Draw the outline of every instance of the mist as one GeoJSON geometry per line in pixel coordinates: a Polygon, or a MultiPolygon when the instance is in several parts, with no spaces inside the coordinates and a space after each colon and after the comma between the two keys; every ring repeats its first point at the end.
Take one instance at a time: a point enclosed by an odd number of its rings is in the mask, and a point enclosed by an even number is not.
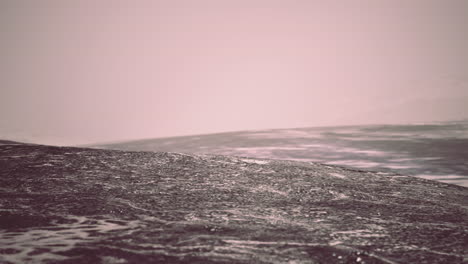
{"type": "Polygon", "coordinates": [[[463,0],[367,1],[320,1],[228,0],[108,1],[7,1],[0,1],[0,69],[0,138],[51,144],[76,144],[245,130],[356,124],[425,122],[468,118],[468,48],[468,2],[463,0]]]}

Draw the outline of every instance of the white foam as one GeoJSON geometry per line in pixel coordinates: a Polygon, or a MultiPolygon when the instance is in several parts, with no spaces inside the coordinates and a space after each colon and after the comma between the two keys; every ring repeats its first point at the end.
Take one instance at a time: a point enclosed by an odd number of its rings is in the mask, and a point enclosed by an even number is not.
{"type": "Polygon", "coordinates": [[[334,161],[326,162],[326,164],[338,165],[342,165],[355,167],[364,168],[369,168],[381,166],[381,164],[374,162],[365,161],[359,160],[337,160],[339,161],[334,161]]]}
{"type": "Polygon", "coordinates": [[[417,167],[419,166],[408,164],[410,165],[396,164],[383,164],[383,166],[384,166],[391,169],[408,169],[417,167]]]}
{"type": "Polygon", "coordinates": [[[246,159],[242,159],[240,160],[247,163],[260,164],[267,164],[270,162],[268,161],[262,160],[246,159]]]}
{"type": "Polygon", "coordinates": [[[346,176],[342,174],[336,173],[327,173],[330,175],[334,177],[342,178],[346,178],[346,176]]]}

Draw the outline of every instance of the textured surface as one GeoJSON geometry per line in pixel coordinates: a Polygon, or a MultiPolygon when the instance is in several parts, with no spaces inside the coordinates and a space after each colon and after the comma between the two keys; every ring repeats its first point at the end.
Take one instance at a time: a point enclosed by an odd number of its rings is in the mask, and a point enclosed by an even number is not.
{"type": "Polygon", "coordinates": [[[394,171],[399,174],[414,176],[468,187],[468,120],[464,121],[425,124],[391,125],[372,125],[329,127],[280,129],[231,132],[203,135],[138,140],[96,146],[102,148],[136,151],[153,151],[178,152],[196,154],[213,154],[233,156],[244,156],[260,158],[314,162],[378,171],[394,171]]]}
{"type": "Polygon", "coordinates": [[[468,188],[438,182],[386,173],[368,172],[318,164],[220,156],[201,156],[167,153],[134,152],[32,145],[15,145],[6,143],[0,146],[0,262],[65,263],[338,263],[468,263],[468,188]]]}

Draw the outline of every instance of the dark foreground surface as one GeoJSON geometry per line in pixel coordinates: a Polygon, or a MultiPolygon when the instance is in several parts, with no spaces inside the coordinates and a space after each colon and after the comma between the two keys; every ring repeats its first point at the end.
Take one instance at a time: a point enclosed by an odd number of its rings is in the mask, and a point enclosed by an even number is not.
{"type": "Polygon", "coordinates": [[[10,144],[0,145],[0,263],[267,263],[468,263],[468,188],[428,180],[385,173],[366,172],[319,164],[217,156],[200,156],[166,153],[152,153],[10,144]]]}

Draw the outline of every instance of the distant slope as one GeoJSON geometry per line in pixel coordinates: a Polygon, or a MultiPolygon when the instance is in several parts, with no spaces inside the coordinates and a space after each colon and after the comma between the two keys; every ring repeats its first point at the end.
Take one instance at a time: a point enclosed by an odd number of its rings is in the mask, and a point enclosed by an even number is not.
{"type": "Polygon", "coordinates": [[[375,173],[310,163],[240,158],[224,156],[201,156],[169,153],[129,152],[108,150],[30,145],[0,145],[0,262],[5,263],[347,263],[462,263],[466,257],[466,238],[468,234],[468,188],[388,173],[375,173]]]}
{"type": "Polygon", "coordinates": [[[468,121],[458,121],[421,124],[397,125],[374,125],[310,128],[280,129],[275,130],[247,131],[179,137],[141,140],[101,145],[95,147],[112,149],[146,151],[165,151],[187,153],[205,153],[288,160],[311,161],[377,170],[392,170],[405,175],[413,175],[461,185],[468,186],[468,127],[468,121]]]}

